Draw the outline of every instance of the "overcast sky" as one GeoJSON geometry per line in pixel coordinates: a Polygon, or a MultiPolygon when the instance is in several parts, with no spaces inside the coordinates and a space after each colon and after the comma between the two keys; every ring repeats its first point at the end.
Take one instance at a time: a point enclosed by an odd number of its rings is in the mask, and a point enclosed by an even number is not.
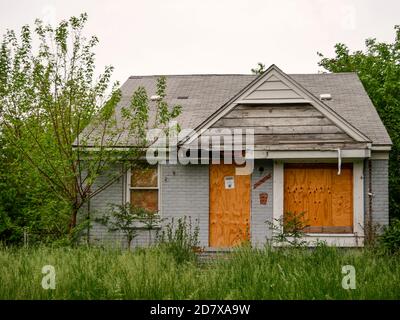
{"type": "Polygon", "coordinates": [[[317,51],[329,55],[333,55],[333,45],[338,42],[347,43],[351,49],[364,49],[364,39],[375,36],[379,41],[394,41],[394,24],[400,24],[400,0],[377,1],[373,0],[296,0],[256,0],[252,1],[220,0],[116,0],[112,1],[90,0],[0,0],[0,31],[2,35],[6,29],[19,29],[24,24],[32,24],[36,17],[52,23],[85,12],[89,14],[89,20],[86,31],[87,35],[96,34],[101,41],[97,49],[97,66],[112,64],[115,68],[114,79],[124,82],[129,75],[211,73],[249,73],[259,60],[267,65],[274,63],[286,73],[314,73],[319,71],[317,51]]]}

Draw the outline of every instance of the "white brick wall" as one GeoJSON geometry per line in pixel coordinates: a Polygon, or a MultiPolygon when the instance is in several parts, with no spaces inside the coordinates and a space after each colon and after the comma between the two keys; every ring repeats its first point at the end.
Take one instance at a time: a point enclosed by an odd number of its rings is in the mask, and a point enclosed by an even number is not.
{"type": "MultiPolygon", "coordinates": [[[[117,232],[109,232],[106,226],[103,225],[94,221],[98,217],[103,216],[106,212],[110,210],[110,204],[123,204],[126,200],[126,177],[121,177],[112,185],[91,199],[90,204],[91,218],[93,222],[90,232],[90,241],[94,244],[100,244],[114,246],[121,246],[126,247],[127,243],[123,233],[117,232]]],[[[147,230],[138,230],[138,235],[132,242],[131,246],[142,246],[147,245],[150,236],[147,230]]],[[[110,169],[110,173],[106,173],[98,178],[92,189],[95,190],[97,186],[101,186],[109,180],[111,175],[119,169],[115,167],[110,169]]],[[[151,239],[153,241],[156,235],[156,230],[152,230],[151,239]]],[[[83,214],[86,214],[87,206],[83,212],[83,214]]]]}
{"type": "Polygon", "coordinates": [[[251,238],[253,246],[259,246],[264,244],[267,236],[271,237],[271,232],[266,223],[264,222],[267,220],[272,221],[272,216],[273,184],[273,180],[272,176],[273,172],[273,162],[270,160],[256,160],[255,162],[251,185],[252,189],[251,210],[251,238]],[[253,186],[257,181],[269,174],[271,174],[271,178],[255,189],[253,186]],[[260,205],[260,193],[264,192],[268,194],[268,200],[267,205],[260,205]],[[263,172],[259,170],[263,168],[263,172]]]}
{"type": "Polygon", "coordinates": [[[208,246],[209,201],[209,172],[208,165],[164,165],[161,170],[161,213],[162,217],[170,221],[172,217],[181,217],[185,216],[191,218],[192,225],[198,224],[199,228],[199,240],[201,246],[208,246]]]}
{"type": "MultiPolygon", "coordinates": [[[[161,168],[160,184],[161,200],[160,207],[162,219],[165,219],[164,223],[168,223],[172,217],[190,217],[193,225],[199,225],[199,240],[201,246],[208,246],[209,238],[209,170],[208,165],[192,165],[188,166],[174,165],[166,165],[161,168]]],[[[265,221],[272,218],[272,178],[252,191],[251,228],[251,236],[253,245],[260,245],[265,241],[268,231],[265,221]],[[261,192],[268,192],[268,205],[260,205],[259,196],[261,192]]],[[[111,203],[120,204],[125,200],[126,181],[122,177],[106,190],[92,199],[90,205],[92,218],[100,217],[108,210],[111,203]]],[[[111,244],[120,243],[125,246],[123,235],[117,232],[110,233],[105,226],[94,222],[91,232],[91,243],[111,244]]],[[[272,161],[261,160],[255,163],[254,173],[252,177],[252,185],[262,177],[272,172],[272,161]],[[261,166],[265,171],[259,171],[261,166]]],[[[147,243],[148,235],[147,231],[140,231],[138,237],[134,239],[133,245],[143,245],[147,243]]],[[[99,178],[97,185],[101,185],[108,178],[104,176],[99,178]]],[[[151,236],[154,240],[155,235],[151,236]]]]}
{"type": "MultiPolygon", "coordinates": [[[[171,165],[162,167],[162,179],[161,184],[162,196],[162,212],[163,218],[181,217],[185,215],[191,217],[192,221],[198,220],[199,226],[199,238],[201,246],[208,246],[209,240],[209,169],[207,165],[180,166],[174,165],[171,165]]],[[[251,238],[253,245],[259,245],[265,243],[266,236],[269,234],[265,221],[272,218],[272,177],[256,189],[252,190],[251,207],[251,238]],[[259,199],[259,195],[262,191],[268,193],[268,201],[267,205],[261,205],[259,199]]],[[[255,166],[252,178],[252,185],[261,178],[270,173],[272,174],[272,161],[265,160],[255,161],[255,166]],[[262,167],[264,171],[258,170],[262,167]]]]}
{"type": "MultiPolygon", "coordinates": [[[[389,201],[388,197],[389,193],[388,186],[388,160],[371,160],[372,192],[372,222],[378,224],[383,225],[387,225],[389,222],[389,201]]],[[[364,169],[365,185],[364,183],[365,197],[365,214],[368,215],[369,201],[368,189],[369,185],[369,175],[368,160],[365,161],[364,169]]]]}
{"type": "MultiPolygon", "coordinates": [[[[191,217],[192,225],[199,224],[199,238],[201,246],[208,246],[209,228],[209,170],[208,165],[190,165],[186,166],[176,165],[166,165],[161,168],[160,184],[161,200],[160,207],[162,218],[166,219],[164,223],[170,221],[172,217],[191,217]]],[[[266,237],[270,237],[271,233],[265,221],[272,219],[272,202],[273,198],[272,179],[272,160],[256,160],[252,178],[251,215],[251,238],[253,246],[259,246],[265,243],[266,237]],[[253,190],[254,183],[271,172],[271,178],[257,188],[253,190]],[[269,195],[267,205],[260,205],[260,192],[265,192],[269,195]]],[[[385,226],[388,222],[388,160],[372,160],[372,187],[373,197],[372,201],[373,213],[373,221],[385,226]]],[[[120,204],[125,201],[126,183],[125,178],[121,178],[111,186],[91,200],[91,217],[100,216],[109,209],[109,203],[116,203],[120,204]]],[[[91,242],[96,243],[121,243],[122,234],[108,232],[104,226],[94,223],[91,232],[91,242]]],[[[367,214],[368,204],[368,161],[366,161],[364,172],[365,211],[367,214]]],[[[140,231],[138,237],[133,241],[133,245],[146,245],[148,238],[148,231],[140,231]]],[[[101,184],[106,177],[100,177],[99,184],[101,184]]],[[[152,236],[154,240],[154,231],[152,236]]]]}

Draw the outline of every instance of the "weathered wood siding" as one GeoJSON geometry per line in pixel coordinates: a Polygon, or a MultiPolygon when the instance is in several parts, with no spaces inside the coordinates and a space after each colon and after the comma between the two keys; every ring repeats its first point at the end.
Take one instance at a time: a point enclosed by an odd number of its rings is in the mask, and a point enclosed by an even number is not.
{"type": "Polygon", "coordinates": [[[216,137],[220,137],[220,144],[229,143],[234,139],[229,140],[227,136],[232,135],[233,130],[240,129],[243,135],[246,133],[246,129],[250,129],[254,130],[254,142],[257,150],[260,146],[266,149],[282,150],[295,148],[302,149],[320,149],[322,145],[332,148],[362,148],[365,146],[358,143],[340,128],[324,115],[310,104],[306,103],[300,104],[252,105],[246,105],[240,104],[216,122],[212,127],[202,134],[202,141],[208,139],[210,145],[215,145],[217,140],[216,137]]]}

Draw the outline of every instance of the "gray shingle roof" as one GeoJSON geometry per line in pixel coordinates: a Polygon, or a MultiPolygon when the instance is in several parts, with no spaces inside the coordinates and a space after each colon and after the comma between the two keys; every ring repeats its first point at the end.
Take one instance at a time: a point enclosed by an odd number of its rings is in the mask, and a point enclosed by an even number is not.
{"type": "Polygon", "coordinates": [[[363,133],[376,145],[386,145],[391,144],[391,140],[377,112],[356,73],[336,73],[332,74],[296,74],[290,75],[292,78],[317,97],[322,93],[332,93],[332,100],[323,101],[351,124],[363,133]]]}
{"type": "MultiPolygon", "coordinates": [[[[392,142],[376,110],[364,89],[356,73],[337,73],[335,74],[293,74],[289,76],[318,98],[321,93],[328,93],[332,94],[332,100],[325,101],[331,108],[364,134],[376,145],[388,145],[392,142]]],[[[256,75],[244,75],[238,74],[218,75],[209,74],[205,75],[167,75],[167,95],[166,100],[170,105],[179,103],[182,107],[182,114],[176,119],[182,128],[195,128],[226,102],[252,81],[255,79],[256,75]],[[181,96],[187,96],[189,99],[177,99],[181,96]]],[[[157,76],[132,76],[121,87],[123,98],[119,107],[129,102],[130,97],[139,86],[145,87],[149,95],[154,94],[157,76]]]]}

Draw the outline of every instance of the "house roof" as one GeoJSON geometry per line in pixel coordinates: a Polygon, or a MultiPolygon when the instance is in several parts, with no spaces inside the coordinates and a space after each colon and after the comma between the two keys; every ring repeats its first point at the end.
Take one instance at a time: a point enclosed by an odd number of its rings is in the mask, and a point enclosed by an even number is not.
{"type": "MultiPolygon", "coordinates": [[[[371,140],[374,145],[390,145],[391,141],[387,132],[364,88],[356,73],[331,73],[329,74],[289,74],[290,77],[316,97],[323,93],[329,93],[333,96],[331,100],[324,101],[330,108],[371,140]]],[[[198,75],[166,75],[167,81],[166,100],[170,105],[177,104],[182,105],[182,114],[176,119],[182,128],[196,128],[241,90],[252,82],[258,76],[239,74],[202,74],[198,75]]],[[[140,86],[144,86],[150,96],[155,92],[157,75],[150,76],[132,76],[122,85],[122,100],[117,109],[117,115],[119,114],[118,109],[127,104],[135,90],[140,86]]]]}

